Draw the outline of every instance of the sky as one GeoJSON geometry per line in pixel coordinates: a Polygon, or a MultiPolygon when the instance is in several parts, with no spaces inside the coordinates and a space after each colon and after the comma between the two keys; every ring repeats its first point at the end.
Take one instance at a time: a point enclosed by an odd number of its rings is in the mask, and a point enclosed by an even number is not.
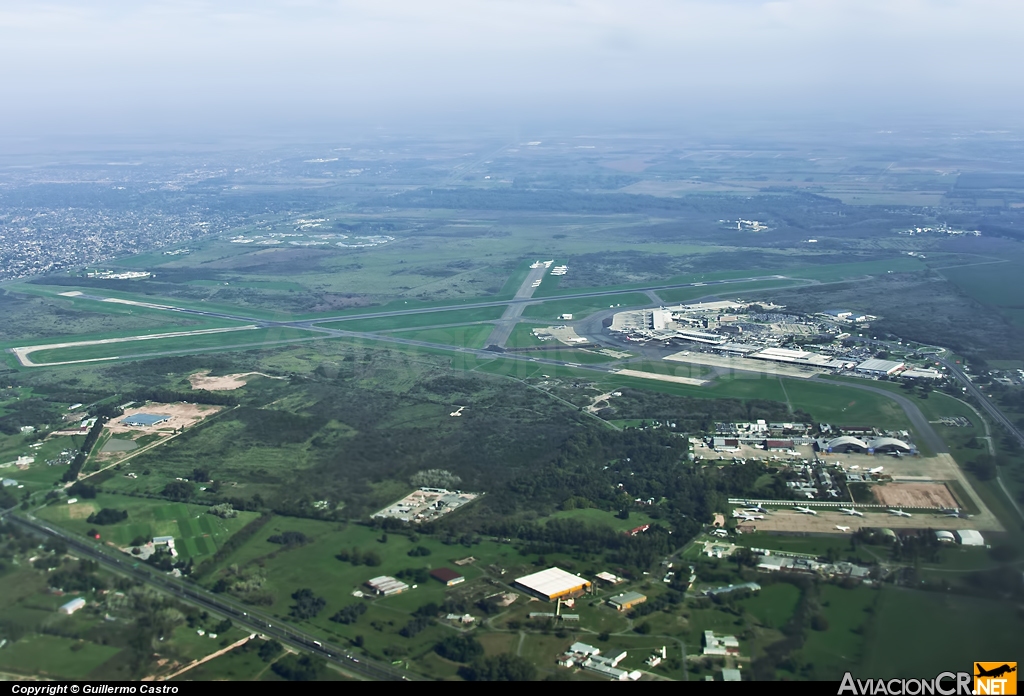
{"type": "Polygon", "coordinates": [[[1024,107],[1024,43],[1015,35],[1024,24],[1024,4],[1016,0],[439,0],[307,1],[223,0],[29,2],[0,0],[0,127],[7,136],[188,133],[192,134],[326,132],[341,128],[565,127],[654,128],[721,123],[959,121],[980,128],[1018,125],[1024,107]]]}

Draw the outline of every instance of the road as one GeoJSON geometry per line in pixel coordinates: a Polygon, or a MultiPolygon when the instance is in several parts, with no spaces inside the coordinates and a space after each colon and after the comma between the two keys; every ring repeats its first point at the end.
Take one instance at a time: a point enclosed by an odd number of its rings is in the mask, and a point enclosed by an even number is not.
{"type": "Polygon", "coordinates": [[[318,639],[286,622],[235,602],[221,595],[217,595],[152,569],[117,552],[112,554],[102,547],[28,517],[13,514],[11,509],[0,514],[4,519],[36,534],[62,539],[74,554],[97,562],[109,570],[127,576],[163,591],[180,600],[230,619],[233,623],[321,657],[342,667],[346,670],[372,680],[395,681],[421,681],[417,675],[361,656],[357,657],[339,647],[318,639]]]}

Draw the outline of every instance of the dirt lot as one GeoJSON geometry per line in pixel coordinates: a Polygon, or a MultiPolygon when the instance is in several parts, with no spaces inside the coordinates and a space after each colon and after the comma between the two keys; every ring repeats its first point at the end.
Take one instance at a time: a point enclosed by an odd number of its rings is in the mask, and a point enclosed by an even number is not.
{"type": "Polygon", "coordinates": [[[258,372],[239,373],[213,377],[209,376],[209,371],[192,374],[189,379],[192,389],[198,389],[210,391],[234,390],[246,385],[245,378],[249,376],[260,376],[271,377],[258,372]]]}
{"type": "Polygon", "coordinates": [[[171,432],[180,428],[189,428],[221,410],[222,406],[201,405],[180,403],[170,404],[150,403],[142,407],[136,407],[125,410],[124,415],[108,422],[106,427],[113,433],[134,432],[139,434],[171,432]],[[171,416],[169,420],[150,427],[130,426],[125,425],[122,421],[129,416],[135,415],[140,413],[171,416]]]}
{"type": "Polygon", "coordinates": [[[68,510],[70,519],[86,519],[96,511],[96,506],[91,503],[77,503],[68,506],[68,510]]]}
{"type": "Polygon", "coordinates": [[[945,485],[940,483],[892,483],[872,486],[871,490],[880,504],[900,508],[954,508],[959,507],[954,497],[945,485]]]}

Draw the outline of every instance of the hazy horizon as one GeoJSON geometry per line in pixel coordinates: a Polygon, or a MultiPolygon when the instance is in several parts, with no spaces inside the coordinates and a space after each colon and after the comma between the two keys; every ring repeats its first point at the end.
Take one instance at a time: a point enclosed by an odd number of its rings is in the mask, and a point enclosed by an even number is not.
{"type": "Polygon", "coordinates": [[[916,124],[974,128],[1018,128],[1024,77],[1010,68],[1021,64],[1023,50],[1013,34],[1024,18],[1024,6],[1009,1],[911,1],[881,2],[652,0],[638,3],[586,2],[451,2],[426,4],[402,1],[362,4],[343,2],[156,2],[140,6],[126,2],[52,2],[0,9],[0,58],[9,68],[4,81],[6,107],[0,113],[5,140],[86,136],[212,138],[263,136],[284,138],[331,134],[338,130],[423,132],[464,127],[505,132],[568,128],[578,131],[713,129],[828,124],[838,127],[912,127],[916,124]]]}

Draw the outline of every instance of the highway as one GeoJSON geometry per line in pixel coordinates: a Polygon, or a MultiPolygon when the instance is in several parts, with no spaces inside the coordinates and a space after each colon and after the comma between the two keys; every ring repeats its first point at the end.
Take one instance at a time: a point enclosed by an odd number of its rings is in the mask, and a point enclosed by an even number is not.
{"type": "Polygon", "coordinates": [[[1001,425],[1024,446],[1024,435],[1017,427],[963,371],[958,365],[944,358],[936,358],[937,361],[947,368],[977,400],[982,407],[995,421],[1001,425]]]}
{"type": "Polygon", "coordinates": [[[100,546],[61,530],[6,510],[1,514],[3,519],[39,535],[59,538],[66,542],[71,552],[80,557],[95,561],[107,569],[157,588],[180,600],[228,618],[235,624],[244,627],[252,632],[268,636],[299,649],[315,654],[341,667],[345,671],[373,680],[388,681],[421,681],[421,677],[389,665],[358,656],[309,634],[278,618],[267,615],[222,596],[211,593],[199,587],[155,570],[118,552],[111,553],[100,546]]]}

